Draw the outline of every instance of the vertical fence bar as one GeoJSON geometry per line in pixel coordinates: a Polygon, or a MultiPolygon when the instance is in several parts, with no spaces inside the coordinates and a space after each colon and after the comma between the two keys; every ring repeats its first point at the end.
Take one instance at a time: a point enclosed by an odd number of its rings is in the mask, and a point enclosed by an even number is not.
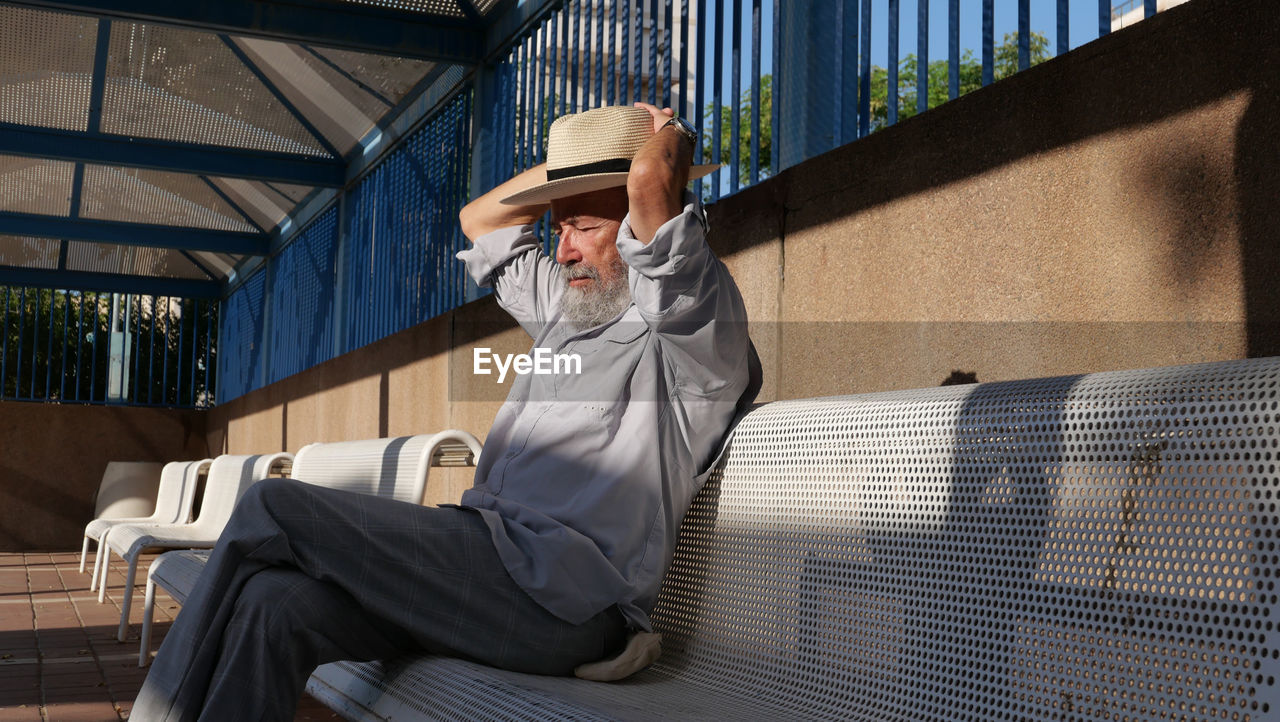
{"type": "Polygon", "coordinates": [[[561,37],[561,44],[558,50],[559,60],[558,78],[560,85],[560,96],[558,104],[559,111],[556,117],[566,114],[568,106],[568,88],[567,84],[569,56],[569,23],[568,10],[566,8],[563,12],[556,15],[563,15],[560,25],[561,37]]]}
{"type": "Polygon", "coordinates": [[[865,137],[870,133],[871,46],[871,36],[872,4],[871,0],[862,0],[860,16],[860,46],[859,133],[859,137],[865,137]]]}
{"type": "Polygon", "coordinates": [[[663,42],[662,64],[663,86],[662,107],[670,107],[672,103],[672,60],[674,52],[673,43],[674,39],[673,26],[673,5],[672,0],[665,0],[664,25],[662,32],[663,42]]]}
{"type": "Polygon", "coordinates": [[[150,300],[149,339],[148,344],[148,373],[146,386],[147,390],[147,403],[151,404],[153,399],[154,377],[156,314],[156,304],[157,296],[151,295],[150,300]]]}
{"type": "MultiPolygon", "coordinates": [[[[632,75],[628,72],[631,46],[631,0],[621,0],[623,11],[619,25],[621,35],[620,42],[619,65],[619,103],[626,104],[631,102],[631,95],[632,75]]],[[[620,0],[614,0],[615,6],[620,0]]]]}
{"type": "Polygon", "coordinates": [[[161,394],[163,404],[169,404],[168,389],[169,366],[170,354],[170,346],[172,303],[173,299],[171,296],[166,298],[163,355],[162,389],[161,394]]]}
{"type": "Polygon", "coordinates": [[[548,37],[548,25],[544,22],[537,30],[538,56],[536,62],[536,84],[533,161],[535,165],[542,160],[543,147],[544,143],[543,138],[548,103],[545,95],[548,85],[547,73],[549,52],[547,48],[548,37]]]}
{"type": "Polygon", "coordinates": [[[33,336],[31,346],[31,374],[28,398],[33,400],[35,399],[39,357],[38,358],[39,340],[38,334],[40,327],[40,310],[42,295],[40,290],[36,288],[35,293],[34,315],[32,326],[33,336]]]}
{"type": "MultiPolygon", "coordinates": [[[[835,50],[834,69],[837,77],[836,88],[840,102],[833,102],[833,111],[835,119],[833,134],[833,146],[843,145],[857,138],[859,57],[860,39],[858,0],[840,0],[836,10],[836,24],[839,29],[835,50]]],[[[780,139],[774,136],[770,142],[777,144],[780,139]]],[[[777,82],[778,74],[775,70],[772,81],[777,82]]]]}
{"type": "MultiPolygon", "coordinates": [[[[918,29],[917,38],[918,54],[917,73],[918,77],[917,98],[917,113],[923,113],[930,107],[929,98],[929,25],[929,0],[918,0],[918,29]]],[[[954,67],[949,61],[949,68],[954,67]]]]}
{"type": "Polygon", "coordinates": [[[898,116],[899,90],[899,69],[900,11],[899,0],[888,0],[888,52],[887,125],[897,124],[898,116]]]}
{"type": "Polygon", "coordinates": [[[648,85],[648,102],[653,105],[657,105],[659,97],[657,91],[659,81],[658,72],[659,33],[658,20],[658,0],[649,0],[649,31],[647,35],[648,65],[649,76],[648,85]]]}
{"type": "MultiPolygon", "coordinates": [[[[982,35],[982,85],[985,87],[993,82],[994,66],[994,10],[993,6],[994,0],[983,0],[982,35]]],[[[1106,3],[1106,0],[1099,0],[1106,3]]]]}
{"type": "MultiPolygon", "coordinates": [[[[695,149],[695,162],[706,163],[710,161],[706,152],[707,144],[705,130],[704,107],[705,85],[702,71],[706,57],[706,44],[704,40],[706,36],[706,0],[697,0],[696,19],[698,27],[697,42],[697,53],[694,60],[695,68],[686,74],[686,78],[693,78],[696,84],[693,116],[698,135],[699,147],[695,149]]],[[[695,193],[700,200],[703,196],[704,180],[700,178],[694,183],[695,193]]]]}
{"type": "Polygon", "coordinates": [[[1098,0],[1098,37],[1100,38],[1109,34],[1111,26],[1111,0],[1098,0]]]}
{"type": "Polygon", "coordinates": [[[779,131],[780,120],[781,76],[780,70],[781,64],[781,0],[771,0],[773,9],[771,75],[770,102],[771,118],[770,175],[777,175],[781,170],[781,153],[782,135],[779,131]]]}
{"type": "Polygon", "coordinates": [[[568,15],[566,25],[572,22],[569,43],[566,47],[566,51],[571,54],[569,61],[569,86],[570,98],[569,113],[575,113],[579,111],[579,98],[581,87],[579,80],[579,67],[581,63],[581,33],[580,10],[582,0],[569,0],[566,11],[568,15]]]}
{"type": "Polygon", "coordinates": [[[608,30],[604,49],[606,66],[606,90],[607,104],[612,105],[617,104],[617,79],[615,55],[615,48],[618,44],[616,35],[617,31],[617,0],[609,0],[608,30]]]}
{"type": "Polygon", "coordinates": [[[960,33],[960,0],[949,0],[948,15],[948,99],[956,99],[960,93],[960,43],[959,39],[960,33]]]}
{"type": "Polygon", "coordinates": [[[83,357],[82,359],[84,333],[83,326],[85,299],[85,291],[78,292],[77,317],[77,342],[75,376],[76,381],[75,386],[75,400],[79,401],[82,400],[82,395],[81,380],[83,372],[83,357]]]}
{"type": "Polygon", "coordinates": [[[90,382],[89,401],[96,401],[97,355],[101,337],[100,332],[99,321],[100,317],[101,293],[99,292],[94,294],[93,316],[94,328],[94,340],[91,346],[90,361],[90,382]]]}
{"type": "Polygon", "coordinates": [[[21,377],[24,346],[24,336],[26,309],[26,286],[20,287],[19,302],[18,337],[18,357],[15,372],[14,398],[21,398],[21,377]]]}
{"type": "MultiPolygon", "coordinates": [[[[724,0],[715,0],[715,15],[713,56],[713,86],[712,101],[713,105],[712,164],[720,165],[722,156],[722,98],[723,76],[723,14],[724,0]]],[[[720,179],[724,169],[720,169],[713,174],[712,187],[712,200],[720,198],[720,179]]]]}
{"type": "Polygon", "coordinates": [[[68,350],[69,345],[68,336],[70,329],[70,290],[63,290],[64,306],[63,331],[63,339],[60,358],[61,364],[60,385],[59,400],[66,400],[66,373],[68,350]]]}
{"type": "Polygon", "coordinates": [[[1069,32],[1069,10],[1070,0],[1057,0],[1057,26],[1056,30],[1057,38],[1057,43],[1056,55],[1063,55],[1070,51],[1069,32]]]}
{"type": "Polygon", "coordinates": [[[611,25],[608,29],[610,33],[606,33],[605,20],[605,6],[601,3],[595,12],[596,28],[593,60],[595,64],[594,80],[595,86],[595,106],[603,106],[610,103],[605,100],[604,89],[604,75],[606,67],[606,49],[607,39],[612,30],[611,25]]]}
{"type": "Polygon", "coordinates": [[[581,55],[582,69],[582,101],[581,110],[593,108],[592,91],[598,72],[595,67],[596,54],[594,45],[595,39],[595,0],[581,0],[585,5],[583,12],[581,38],[580,46],[583,50],[581,55]]]}
{"type": "MultiPolygon", "coordinates": [[[[208,405],[213,396],[214,388],[210,381],[210,377],[213,373],[212,360],[212,354],[214,335],[214,309],[220,309],[220,305],[214,308],[213,301],[207,301],[206,316],[204,384],[204,407],[208,405]]],[[[219,323],[221,314],[219,313],[219,323]]]]}
{"type": "Polygon", "coordinates": [[[1030,67],[1030,0],[1019,0],[1018,7],[1018,70],[1022,71],[1030,67]]]}
{"type": "MultiPolygon", "coordinates": [[[[182,406],[183,372],[184,350],[185,346],[186,308],[186,299],[179,299],[178,337],[177,364],[177,374],[175,382],[175,389],[176,405],[182,406]]],[[[194,399],[191,404],[194,405],[194,399]]]]}
{"type": "Polygon", "coordinates": [[[527,58],[527,53],[525,49],[525,40],[521,39],[514,45],[509,62],[514,62],[516,79],[514,116],[515,134],[514,145],[512,149],[514,170],[518,172],[525,168],[525,152],[529,144],[524,135],[526,124],[525,118],[527,114],[528,105],[525,93],[527,86],[525,75],[525,62],[527,58]]]}
{"type": "Polygon", "coordinates": [[[736,193],[739,188],[740,170],[742,166],[741,152],[741,60],[742,9],[741,0],[733,0],[731,55],[730,79],[731,107],[730,130],[731,134],[730,143],[731,162],[730,169],[730,193],[736,193]]]}
{"type": "Polygon", "coordinates": [[[0,342],[0,399],[7,398],[7,379],[9,336],[9,325],[11,288],[4,285],[4,311],[3,324],[0,324],[0,330],[3,334],[3,338],[0,342]]]}
{"type": "Polygon", "coordinates": [[[843,121],[844,117],[843,108],[846,102],[844,95],[846,84],[844,69],[846,27],[850,21],[846,14],[846,3],[838,0],[834,8],[834,31],[835,41],[833,45],[833,56],[831,65],[835,80],[831,85],[831,110],[833,122],[832,139],[832,147],[840,145],[844,134],[843,121]]]}
{"type": "Polygon", "coordinates": [[[52,289],[48,289],[49,304],[48,315],[48,332],[46,340],[46,355],[45,360],[46,382],[43,399],[49,399],[51,392],[51,381],[53,365],[53,340],[55,328],[54,322],[55,318],[55,305],[56,292],[52,289]]]}
{"type": "Polygon", "coordinates": [[[680,46],[679,69],[679,95],[677,115],[688,118],[690,114],[690,110],[688,106],[688,84],[691,76],[688,63],[689,25],[689,4],[691,0],[681,0],[680,9],[680,46]]]}
{"type": "Polygon", "coordinates": [[[1157,12],[1157,0],[1144,0],[1144,18],[1149,18],[1154,16],[1157,12]]]}
{"type": "Polygon", "coordinates": [[[751,92],[752,115],[751,122],[750,171],[749,180],[753,185],[759,181],[760,173],[761,97],[761,0],[752,0],[751,71],[751,92]]]}
{"type": "Polygon", "coordinates": [[[136,332],[134,336],[134,368],[132,397],[130,400],[134,403],[138,403],[140,396],[140,392],[139,387],[141,374],[140,369],[142,338],[142,297],[139,295],[134,297],[137,302],[136,325],[136,332]]]}

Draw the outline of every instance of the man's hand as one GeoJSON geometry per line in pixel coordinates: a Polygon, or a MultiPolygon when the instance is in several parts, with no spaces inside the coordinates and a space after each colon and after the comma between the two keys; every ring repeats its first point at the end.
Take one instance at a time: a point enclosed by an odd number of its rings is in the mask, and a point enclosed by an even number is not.
{"type": "Polygon", "coordinates": [[[472,241],[489,232],[503,228],[534,223],[550,208],[549,203],[521,206],[503,205],[501,199],[546,181],[545,163],[533,167],[517,175],[471,202],[460,211],[459,220],[464,235],[472,241]]]}
{"type": "Polygon", "coordinates": [[[674,128],[663,128],[674,114],[671,108],[659,108],[651,104],[635,103],[636,107],[644,108],[653,116],[655,134],[640,148],[632,162],[627,182],[631,228],[636,238],[646,244],[650,242],[661,225],[681,212],[683,208],[683,190],[687,182],[693,151],[692,145],[685,136],[674,128]]]}

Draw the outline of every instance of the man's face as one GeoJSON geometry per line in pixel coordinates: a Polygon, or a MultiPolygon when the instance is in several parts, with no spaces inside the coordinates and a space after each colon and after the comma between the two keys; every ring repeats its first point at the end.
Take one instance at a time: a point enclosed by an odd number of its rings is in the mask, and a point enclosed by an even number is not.
{"type": "Polygon", "coordinates": [[[627,268],[617,252],[616,241],[620,223],[627,211],[627,196],[624,188],[613,188],[552,200],[552,225],[557,234],[556,259],[562,268],[562,277],[566,283],[563,305],[565,316],[581,329],[597,325],[614,317],[630,302],[627,287],[627,268]]]}
{"type": "MultiPolygon", "coordinates": [[[[558,237],[556,248],[556,261],[568,269],[581,264],[602,274],[601,281],[606,280],[607,271],[615,267],[618,256],[615,243],[620,223],[627,211],[627,197],[624,188],[611,188],[551,201],[552,226],[558,237]]],[[[591,279],[579,278],[570,281],[570,287],[586,289],[591,279]]]]}

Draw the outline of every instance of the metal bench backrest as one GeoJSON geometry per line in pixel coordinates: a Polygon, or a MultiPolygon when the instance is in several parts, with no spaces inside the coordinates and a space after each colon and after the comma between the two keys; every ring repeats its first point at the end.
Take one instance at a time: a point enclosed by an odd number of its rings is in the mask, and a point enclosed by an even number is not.
{"type": "Polygon", "coordinates": [[[302,448],[296,455],[292,473],[294,478],[313,484],[368,494],[384,496],[414,503],[421,503],[430,466],[473,466],[481,451],[480,443],[469,433],[449,429],[436,434],[312,444],[302,448]]]}
{"type": "Polygon", "coordinates": [[[807,719],[1269,719],[1280,711],[1275,680],[1280,674],[1279,622],[1280,540],[1280,358],[776,403],[754,410],[737,428],[725,459],[691,507],[654,616],[667,652],[657,666],[705,689],[741,689],[746,679],[753,699],[798,711],[807,719]]]}

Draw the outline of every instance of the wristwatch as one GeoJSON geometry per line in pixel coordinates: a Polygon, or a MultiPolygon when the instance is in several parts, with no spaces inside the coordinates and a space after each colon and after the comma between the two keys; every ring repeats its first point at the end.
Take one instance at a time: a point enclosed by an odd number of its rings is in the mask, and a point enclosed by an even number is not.
{"type": "Polygon", "coordinates": [[[661,128],[672,127],[689,141],[695,148],[697,144],[698,133],[695,127],[683,119],[678,116],[672,116],[661,128]]]}

